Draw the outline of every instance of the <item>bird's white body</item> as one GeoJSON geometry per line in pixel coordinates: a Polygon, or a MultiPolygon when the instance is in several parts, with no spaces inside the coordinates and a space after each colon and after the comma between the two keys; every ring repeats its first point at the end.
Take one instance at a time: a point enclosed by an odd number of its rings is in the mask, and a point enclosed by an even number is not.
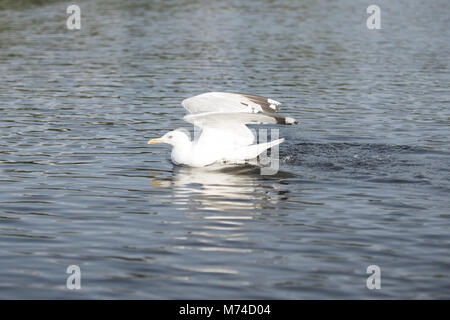
{"type": "Polygon", "coordinates": [[[172,131],[171,133],[173,141],[172,146],[171,159],[174,164],[181,165],[185,165],[193,167],[204,167],[219,162],[233,164],[253,159],[266,150],[283,142],[285,139],[278,139],[270,142],[246,146],[223,146],[219,143],[210,143],[204,140],[190,141],[188,136],[182,131],[172,131]]]}
{"type": "Polygon", "coordinates": [[[202,167],[217,163],[241,163],[255,158],[266,150],[283,142],[284,138],[264,143],[254,144],[255,136],[245,124],[250,123],[268,123],[289,124],[296,123],[295,119],[259,112],[264,111],[272,113],[277,110],[278,101],[257,96],[227,93],[210,92],[184,100],[182,104],[190,113],[184,117],[185,121],[189,122],[202,129],[201,135],[193,142],[186,133],[180,130],[170,131],[160,138],[150,140],[149,144],[162,142],[170,144],[172,148],[171,159],[174,164],[195,167],[202,167]]]}

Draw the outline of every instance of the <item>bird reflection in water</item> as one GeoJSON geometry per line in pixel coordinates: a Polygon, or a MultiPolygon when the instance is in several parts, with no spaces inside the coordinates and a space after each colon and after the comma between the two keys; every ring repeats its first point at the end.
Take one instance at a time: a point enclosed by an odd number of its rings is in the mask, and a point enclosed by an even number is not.
{"type": "Polygon", "coordinates": [[[275,208],[279,201],[286,197],[288,192],[276,176],[269,177],[260,175],[260,167],[252,165],[242,165],[222,166],[219,165],[202,168],[195,168],[174,166],[172,176],[164,179],[158,179],[157,175],[149,181],[154,187],[164,188],[173,203],[181,210],[198,211],[211,210],[215,211],[248,213],[253,215],[259,213],[254,211],[275,208]]]}

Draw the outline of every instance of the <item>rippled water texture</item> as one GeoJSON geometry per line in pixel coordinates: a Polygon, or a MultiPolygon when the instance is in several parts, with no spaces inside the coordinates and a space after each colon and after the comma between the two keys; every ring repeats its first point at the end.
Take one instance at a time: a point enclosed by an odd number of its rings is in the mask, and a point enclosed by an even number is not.
{"type": "Polygon", "coordinates": [[[66,30],[66,1],[4,1],[0,3],[0,298],[278,298],[288,299],[327,298],[450,298],[450,220],[450,111],[449,74],[450,40],[449,2],[445,0],[419,1],[380,1],[382,30],[366,29],[368,1],[118,1],[76,1],[81,9],[81,31],[66,30]],[[262,94],[283,102],[282,113],[300,119],[300,125],[280,128],[280,136],[287,138],[280,148],[280,172],[265,177],[253,166],[198,169],[173,167],[166,145],[147,146],[146,141],[180,126],[192,130],[182,119],[181,99],[212,90],[262,94]],[[81,291],[67,290],[65,269],[73,263],[81,268],[81,291]],[[381,267],[381,290],[366,289],[367,266],[381,267]]]}

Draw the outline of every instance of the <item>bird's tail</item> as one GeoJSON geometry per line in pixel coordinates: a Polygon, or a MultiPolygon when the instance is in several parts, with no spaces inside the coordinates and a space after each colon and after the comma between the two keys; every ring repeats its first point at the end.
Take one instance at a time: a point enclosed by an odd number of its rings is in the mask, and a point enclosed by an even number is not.
{"type": "Polygon", "coordinates": [[[243,161],[253,159],[255,158],[263,152],[268,149],[284,142],[284,138],[279,139],[268,142],[238,148],[230,157],[225,158],[224,161],[228,162],[243,161]]]}

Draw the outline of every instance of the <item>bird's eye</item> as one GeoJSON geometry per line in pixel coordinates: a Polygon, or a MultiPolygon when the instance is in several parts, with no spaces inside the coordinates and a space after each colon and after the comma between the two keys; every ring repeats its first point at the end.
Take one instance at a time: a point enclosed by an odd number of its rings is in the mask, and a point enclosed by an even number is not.
{"type": "Polygon", "coordinates": [[[168,138],[171,139],[172,137],[172,135],[169,135],[168,138]]]}

